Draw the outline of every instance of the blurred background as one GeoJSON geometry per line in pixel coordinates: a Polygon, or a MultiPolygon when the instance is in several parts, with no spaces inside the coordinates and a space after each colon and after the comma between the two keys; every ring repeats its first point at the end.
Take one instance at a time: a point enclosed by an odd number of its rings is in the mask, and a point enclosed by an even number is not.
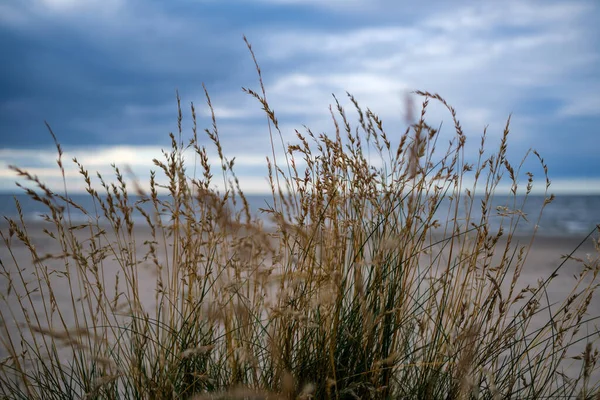
{"type": "MultiPolygon", "coordinates": [[[[242,189],[258,196],[268,191],[265,157],[271,154],[267,121],[259,103],[240,88],[260,89],[257,74],[242,35],[251,43],[262,70],[268,100],[280,122],[285,143],[294,141],[294,130],[335,133],[329,109],[334,93],[343,105],[350,106],[346,91],[382,118],[387,134],[396,141],[406,128],[406,99],[411,90],[437,92],[455,107],[468,139],[466,156],[475,159],[483,130],[487,125],[489,150],[495,151],[508,117],[512,113],[508,160],[517,165],[530,147],[539,151],[549,167],[553,193],[574,196],[567,204],[584,204],[572,212],[588,226],[598,214],[600,185],[600,4],[596,0],[544,1],[431,1],[426,3],[392,0],[213,0],[3,0],[0,4],[0,182],[2,211],[6,212],[11,193],[18,193],[16,174],[7,167],[14,164],[33,173],[55,190],[62,190],[62,177],[56,164],[57,152],[43,121],[48,121],[63,148],[70,194],[84,190],[84,183],[70,159],[75,156],[92,173],[96,171],[111,179],[111,163],[130,167],[142,183],[147,183],[154,158],[163,159],[160,149],[170,149],[169,132],[177,133],[176,89],[182,97],[184,144],[191,138],[190,101],[196,105],[199,129],[210,128],[211,122],[202,86],[204,82],[214,105],[225,156],[235,158],[242,189]]],[[[434,103],[427,114],[430,125],[442,125],[442,138],[450,140],[455,134],[449,113],[434,103]]],[[[539,181],[533,191],[541,194],[545,188],[541,166],[534,159],[524,165],[539,181]]],[[[216,148],[203,136],[210,155],[216,156],[216,148]]],[[[412,96],[415,110],[419,110],[422,99],[412,96]]],[[[356,122],[355,113],[348,107],[352,124],[356,122]]]]}

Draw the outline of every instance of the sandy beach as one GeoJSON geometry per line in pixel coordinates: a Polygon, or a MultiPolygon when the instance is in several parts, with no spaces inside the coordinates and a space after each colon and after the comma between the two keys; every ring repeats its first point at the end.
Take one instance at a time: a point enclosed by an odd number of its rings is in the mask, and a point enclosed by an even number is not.
{"type": "MultiPolygon", "coordinates": [[[[582,238],[537,237],[529,253],[519,282],[521,286],[528,284],[534,286],[538,280],[547,278],[561,262],[561,256],[571,253],[580,243],[582,238]]],[[[30,299],[24,302],[26,308],[36,310],[43,316],[44,303],[48,298],[47,289],[34,290],[36,279],[30,250],[13,236],[10,250],[3,242],[0,246],[0,259],[5,270],[9,272],[16,289],[24,290],[17,278],[17,266],[32,286],[27,288],[31,294],[30,299]]],[[[17,326],[26,322],[17,297],[14,292],[8,293],[9,279],[8,274],[4,273],[0,276],[0,292],[5,298],[0,304],[3,319],[0,333],[5,344],[10,336],[16,340],[17,326]]],[[[567,260],[550,287],[548,294],[550,303],[560,303],[570,295],[575,281],[575,276],[581,272],[581,264],[573,260],[567,260]]],[[[152,310],[155,304],[156,270],[149,260],[138,265],[140,295],[145,309],[152,310]]],[[[27,224],[27,233],[39,256],[58,253],[61,247],[42,230],[47,224],[27,224]]],[[[70,294],[64,275],[54,274],[51,277],[57,307],[61,309],[72,310],[72,300],[79,297],[81,293],[70,294]]],[[[114,255],[109,255],[103,262],[104,283],[110,292],[114,292],[115,278],[121,267],[115,260],[114,255]]],[[[135,245],[131,242],[131,248],[136,248],[138,261],[142,259],[148,248],[143,243],[152,239],[149,230],[141,228],[135,231],[135,245]]],[[[573,254],[574,258],[585,259],[594,257],[595,251],[593,241],[589,239],[573,254]]],[[[44,263],[49,270],[64,271],[64,259],[47,259],[44,263]]],[[[591,301],[588,311],[589,318],[600,316],[600,301],[596,298],[591,301]]],[[[74,326],[84,315],[76,315],[66,312],[66,324],[74,326]]],[[[82,246],[90,246],[84,239],[89,237],[89,230],[82,230],[79,235],[82,246]]],[[[586,347],[583,340],[573,348],[575,355],[586,347]]],[[[9,355],[4,345],[0,342],[0,360],[9,355]]],[[[530,237],[513,238],[513,242],[524,244],[529,243],[530,237]]],[[[597,329],[598,320],[588,324],[589,333],[597,329]]],[[[4,222],[0,229],[7,238],[8,228],[4,222]]],[[[164,262],[165,247],[160,247],[161,262],[164,262]]],[[[114,240],[114,234],[108,234],[107,239],[114,240]]],[[[48,321],[40,321],[42,325],[48,321]]]]}

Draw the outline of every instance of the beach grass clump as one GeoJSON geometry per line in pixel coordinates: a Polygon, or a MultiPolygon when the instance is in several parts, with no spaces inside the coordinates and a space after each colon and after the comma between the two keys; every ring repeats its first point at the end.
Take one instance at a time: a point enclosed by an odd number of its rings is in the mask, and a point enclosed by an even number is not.
{"type": "MultiPolygon", "coordinates": [[[[60,193],[51,190],[35,176],[15,166],[13,170],[36,188],[21,186],[26,193],[47,208],[41,236],[29,228],[17,199],[18,219],[7,218],[1,236],[9,257],[0,265],[0,393],[4,398],[41,399],[156,399],[161,398],[238,399],[538,398],[599,397],[596,316],[586,314],[598,284],[599,252],[580,262],[569,296],[558,303],[548,301],[548,288],[557,277],[563,262],[533,285],[521,282],[535,234],[524,240],[516,229],[530,217],[521,212],[533,188],[533,176],[507,160],[509,129],[508,121],[497,150],[489,154],[484,130],[477,159],[471,164],[465,154],[466,137],[454,110],[440,95],[421,91],[422,111],[400,134],[389,135],[379,117],[347,95],[359,123],[353,128],[348,112],[336,98],[331,110],[333,134],[296,131],[297,141],[286,146],[275,113],[269,105],[259,67],[260,90],[244,89],[259,102],[267,116],[273,154],[266,159],[271,195],[260,216],[254,215],[235,173],[235,162],[224,157],[217,121],[208,91],[206,97],[213,125],[204,131],[207,145],[198,133],[195,107],[192,103],[192,138],[184,145],[181,108],[178,97],[178,135],[171,134],[171,149],[153,162],[165,180],[152,172],[147,192],[139,184],[129,187],[120,169],[114,165],[116,181],[110,184],[99,174],[94,177],[74,158],[94,207],[86,209],[72,200],[67,184],[60,193]],[[453,122],[451,141],[439,140],[441,131],[425,121],[431,101],[444,106],[453,122]],[[511,189],[504,206],[492,207],[500,184],[507,181],[511,189]],[[74,224],[70,213],[83,212],[88,222],[74,224]],[[56,251],[41,254],[40,237],[56,251]],[[206,146],[213,146],[218,156],[215,169],[206,146]],[[225,190],[216,190],[216,180],[222,180],[225,190]]],[[[534,151],[545,172],[546,199],[539,214],[553,199],[544,160],[534,151]]],[[[65,177],[61,147],[51,130],[58,152],[58,166],[65,177]]]]}

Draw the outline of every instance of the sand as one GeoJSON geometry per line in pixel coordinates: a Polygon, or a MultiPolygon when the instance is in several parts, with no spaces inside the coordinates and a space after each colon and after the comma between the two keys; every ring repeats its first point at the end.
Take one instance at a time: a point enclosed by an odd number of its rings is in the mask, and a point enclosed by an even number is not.
{"type": "MultiPolygon", "coordinates": [[[[547,278],[561,262],[561,256],[569,253],[579,245],[582,238],[537,237],[529,253],[527,261],[520,280],[520,285],[530,284],[534,287],[538,279],[547,278]]],[[[17,265],[28,279],[34,281],[31,255],[28,248],[13,237],[10,252],[5,243],[0,243],[0,259],[5,269],[12,273],[14,283],[17,271],[17,265]]],[[[20,310],[15,294],[8,295],[8,278],[3,273],[0,277],[0,293],[5,296],[5,300],[0,300],[0,310],[2,314],[0,333],[5,342],[9,336],[15,337],[17,325],[25,322],[23,315],[18,313],[11,315],[11,311],[20,310]]],[[[561,270],[550,288],[548,294],[550,303],[561,302],[569,295],[575,281],[572,275],[577,275],[581,270],[580,264],[570,259],[561,270]]],[[[150,310],[154,308],[156,273],[149,260],[138,267],[142,302],[150,310]]],[[[59,248],[54,240],[48,237],[41,229],[47,224],[38,223],[27,225],[28,234],[39,255],[57,252],[59,248]]],[[[57,307],[72,311],[71,302],[73,297],[65,283],[65,278],[54,275],[52,279],[54,285],[57,307]]],[[[105,260],[103,265],[107,288],[113,291],[116,273],[120,268],[112,256],[105,260]]],[[[143,242],[152,239],[147,229],[136,229],[135,240],[139,259],[145,252],[143,242]]],[[[27,309],[42,310],[45,293],[38,291],[30,295],[31,303],[25,303],[27,309]]],[[[572,256],[584,259],[595,254],[592,240],[587,240],[572,256]]],[[[600,300],[597,298],[592,301],[588,310],[589,317],[600,317],[600,300]]],[[[44,262],[51,269],[64,269],[64,260],[48,260],[44,262]]],[[[77,318],[83,317],[66,313],[66,324],[74,326],[77,318]]],[[[0,360],[9,355],[6,349],[0,342],[0,360]]],[[[573,348],[575,353],[583,351],[586,343],[582,342],[573,348]]],[[[588,325],[589,332],[595,329],[600,323],[596,321],[588,325]]],[[[7,224],[3,223],[0,228],[4,235],[8,234],[7,224]]],[[[529,238],[515,238],[524,244],[529,242],[529,238]]],[[[82,239],[89,236],[89,231],[80,235],[82,239]]],[[[20,285],[16,284],[18,292],[24,290],[20,285]]],[[[596,333],[596,340],[600,339],[596,333]]]]}

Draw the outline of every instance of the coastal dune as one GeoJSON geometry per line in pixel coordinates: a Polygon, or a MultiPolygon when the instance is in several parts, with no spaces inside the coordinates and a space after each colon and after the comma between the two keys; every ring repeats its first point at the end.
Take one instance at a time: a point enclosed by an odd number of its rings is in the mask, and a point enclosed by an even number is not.
{"type": "MultiPolygon", "coordinates": [[[[29,246],[19,242],[16,236],[11,237],[11,246],[0,246],[0,256],[3,272],[0,276],[0,291],[3,295],[0,307],[2,317],[0,359],[4,359],[17,349],[21,351],[25,350],[22,340],[30,341],[41,348],[46,348],[48,336],[63,337],[65,346],[58,349],[62,359],[69,360],[73,355],[73,347],[69,345],[69,339],[59,335],[72,327],[74,333],[81,326],[90,327],[93,315],[100,311],[91,306],[84,306],[83,297],[92,295],[75,282],[76,261],[69,259],[72,282],[70,286],[65,259],[48,257],[62,252],[59,242],[43,231],[51,225],[42,223],[30,223],[26,228],[30,241],[29,246]],[[47,272],[51,290],[45,285],[39,283],[41,269],[47,272]],[[35,268],[32,249],[43,259],[43,268],[35,268]]],[[[153,318],[156,310],[159,272],[156,267],[156,262],[164,266],[163,278],[166,282],[168,272],[174,268],[167,255],[173,244],[172,239],[157,245],[157,260],[143,259],[148,250],[148,244],[154,240],[149,229],[136,227],[133,237],[121,236],[118,241],[114,233],[107,233],[99,243],[112,243],[114,254],[106,256],[99,265],[102,282],[107,292],[115,296],[115,304],[120,303],[133,294],[126,283],[128,267],[135,271],[137,294],[142,310],[153,318]],[[137,261],[135,266],[124,265],[123,261],[127,257],[117,257],[118,243],[129,242],[130,249],[134,249],[137,261]]],[[[559,307],[574,293],[573,288],[583,267],[581,260],[593,261],[597,254],[592,237],[586,240],[576,237],[536,237],[529,248],[531,237],[514,237],[512,239],[513,247],[526,246],[526,259],[515,292],[528,285],[535,288],[539,281],[548,278],[560,264],[564,264],[542,297],[554,307],[559,307]]],[[[598,321],[592,320],[571,340],[574,344],[569,350],[569,357],[582,356],[588,341],[598,341],[597,332],[586,340],[585,336],[597,331],[598,321]]],[[[541,312],[532,319],[532,325],[527,327],[532,333],[547,323],[548,313],[541,312]]],[[[595,299],[589,303],[585,319],[600,315],[600,302],[595,299]]],[[[581,371],[581,362],[575,360],[566,366],[565,374],[577,377],[581,371]]],[[[89,246],[89,231],[83,229],[76,235],[82,246],[89,246]]],[[[203,300],[206,311],[223,300],[207,297],[203,300]]],[[[271,266],[270,274],[277,275],[270,257],[266,256],[261,262],[266,270],[271,266]]],[[[276,302],[277,291],[274,287],[272,293],[264,292],[258,295],[276,302]]],[[[509,292],[510,276],[501,285],[504,293],[509,292]]],[[[449,248],[433,251],[442,257],[448,257],[449,248]]],[[[117,317],[114,321],[124,321],[129,312],[125,309],[121,309],[123,317],[117,317]]],[[[497,252],[491,259],[491,266],[501,261],[497,252]]],[[[420,264],[432,262],[424,253],[420,258],[420,264]]],[[[9,237],[8,227],[5,223],[1,228],[5,238],[9,237]]],[[[269,237],[272,245],[276,245],[276,234],[269,237]]],[[[504,239],[499,239],[498,248],[505,248],[504,239]]],[[[93,274],[87,272],[88,279],[93,282],[93,274]]],[[[212,297],[217,293],[227,294],[213,290],[212,297]]],[[[103,339],[112,340],[109,334],[103,339]]],[[[596,372],[595,379],[600,378],[596,372]]]]}

